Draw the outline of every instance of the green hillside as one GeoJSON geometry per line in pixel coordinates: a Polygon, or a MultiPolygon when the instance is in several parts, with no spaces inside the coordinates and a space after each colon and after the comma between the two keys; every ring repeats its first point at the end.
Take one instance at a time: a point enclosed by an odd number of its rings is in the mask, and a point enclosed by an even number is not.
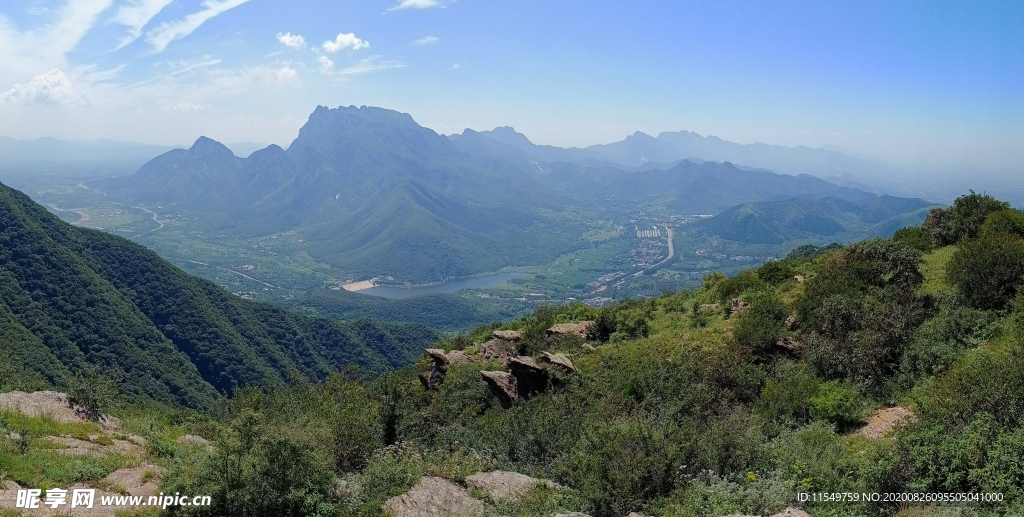
{"type": "Polygon", "coordinates": [[[352,364],[373,372],[405,365],[424,345],[437,338],[434,332],[420,325],[382,325],[367,321],[344,322],[300,316],[269,305],[242,300],[211,283],[187,275],[147,249],[122,238],[66,224],[21,193],[0,184],[0,347],[3,351],[0,366],[8,373],[0,378],[4,388],[67,384],[91,365],[117,380],[123,393],[148,397],[158,401],[200,408],[210,406],[219,393],[229,393],[238,387],[276,382],[288,383],[297,378],[320,379],[352,364]]]}
{"type": "MultiPolygon", "coordinates": [[[[129,425],[157,441],[190,433],[213,440],[212,451],[168,445],[153,448],[149,460],[168,467],[160,488],[166,492],[214,494],[212,508],[175,508],[179,515],[384,515],[382,504],[430,476],[447,479],[494,514],[526,517],[579,511],[595,517],[620,517],[631,512],[662,516],[772,515],[785,507],[801,507],[813,516],[1019,515],[1024,504],[1024,322],[1024,214],[990,197],[970,194],[947,209],[933,208],[923,225],[900,230],[893,239],[875,239],[845,246],[801,247],[789,257],[731,277],[708,275],[699,289],[595,309],[576,304],[540,309],[526,317],[435,342],[436,351],[410,366],[368,382],[336,375],[321,383],[238,391],[221,413],[174,418],[129,407],[111,406],[129,425]],[[462,488],[473,474],[495,470],[512,471],[558,482],[558,486],[537,484],[513,500],[462,488]],[[804,493],[978,494],[977,500],[937,502],[799,500],[804,493]],[[592,321],[585,337],[555,332],[555,324],[592,321]],[[517,384],[488,384],[484,378],[515,378],[517,384]],[[494,330],[517,330],[516,338],[494,330]]],[[[0,470],[17,482],[39,478],[29,450],[0,446],[0,470]]],[[[10,429],[32,427],[4,416],[10,429]]],[[[90,473],[70,477],[88,482],[90,473]]]]}

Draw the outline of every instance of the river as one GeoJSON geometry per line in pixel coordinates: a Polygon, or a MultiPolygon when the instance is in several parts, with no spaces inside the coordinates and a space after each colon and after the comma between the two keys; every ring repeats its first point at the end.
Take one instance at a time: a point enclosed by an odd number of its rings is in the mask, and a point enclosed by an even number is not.
{"type": "Polygon", "coordinates": [[[441,284],[408,288],[398,287],[378,286],[357,291],[355,292],[394,299],[401,299],[419,295],[435,293],[452,293],[461,289],[474,288],[486,288],[524,276],[519,273],[498,273],[492,275],[454,279],[441,284]]]}

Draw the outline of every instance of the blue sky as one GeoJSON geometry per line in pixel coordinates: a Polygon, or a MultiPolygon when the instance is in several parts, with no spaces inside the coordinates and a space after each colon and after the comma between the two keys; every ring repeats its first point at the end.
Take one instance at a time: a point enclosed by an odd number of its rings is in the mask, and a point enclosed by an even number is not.
{"type": "Polygon", "coordinates": [[[420,123],[443,134],[510,124],[538,143],[567,146],[612,142],[638,130],[651,134],[684,129],[736,141],[816,146],[835,145],[906,168],[1015,173],[1024,155],[1024,2],[869,2],[595,1],[471,0],[287,1],[273,0],[29,0],[0,4],[0,134],[17,137],[101,138],[173,144],[189,143],[201,134],[226,142],[250,141],[288,144],[316,105],[374,105],[408,112],[420,123]]]}

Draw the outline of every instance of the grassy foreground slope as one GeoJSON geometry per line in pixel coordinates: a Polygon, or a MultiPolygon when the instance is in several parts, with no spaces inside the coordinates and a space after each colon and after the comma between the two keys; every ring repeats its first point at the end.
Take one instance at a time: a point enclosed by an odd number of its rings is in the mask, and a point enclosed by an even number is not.
{"type": "Polygon", "coordinates": [[[163,491],[213,494],[214,508],[176,508],[179,515],[382,515],[382,503],[430,475],[462,483],[475,472],[503,469],[557,481],[564,489],[537,486],[518,501],[497,501],[471,491],[503,516],[538,516],[577,510],[596,517],[621,517],[633,511],[670,516],[771,515],[786,506],[801,506],[813,516],[1020,515],[1024,507],[1024,296],[1016,293],[1024,281],[1024,215],[991,198],[971,194],[947,209],[933,209],[923,226],[903,229],[892,239],[876,239],[836,249],[808,249],[731,278],[709,275],[700,289],[595,310],[578,304],[538,310],[521,320],[486,326],[434,345],[467,358],[446,366],[443,381],[427,390],[419,378],[432,368],[430,358],[367,383],[336,374],[324,382],[270,390],[242,389],[216,413],[170,415],[122,409],[124,420],[144,421],[154,437],[192,432],[214,441],[213,451],[154,451],[168,467],[163,491]],[[496,330],[517,330],[523,339],[498,346],[538,360],[543,379],[503,406],[479,372],[508,370],[484,345],[496,330]],[[965,502],[799,501],[799,493],[979,493],[979,500],[965,502]],[[556,323],[594,320],[587,338],[545,332],[556,323]],[[576,373],[543,365],[543,352],[568,354],[576,373]],[[879,414],[913,415],[898,425],[878,425],[879,414]],[[998,494],[999,501],[985,501],[980,494],[998,494]]]}
{"type": "Polygon", "coordinates": [[[422,346],[437,338],[434,332],[420,325],[380,325],[364,319],[349,323],[296,315],[267,304],[244,301],[210,282],[191,277],[147,249],[122,238],[91,230],[76,228],[58,219],[21,193],[0,184],[0,388],[8,389],[66,385],[91,367],[100,369],[117,382],[122,392],[172,404],[208,409],[220,392],[230,392],[241,386],[276,382],[287,383],[297,378],[320,379],[350,365],[378,371],[407,364],[422,346]]]}

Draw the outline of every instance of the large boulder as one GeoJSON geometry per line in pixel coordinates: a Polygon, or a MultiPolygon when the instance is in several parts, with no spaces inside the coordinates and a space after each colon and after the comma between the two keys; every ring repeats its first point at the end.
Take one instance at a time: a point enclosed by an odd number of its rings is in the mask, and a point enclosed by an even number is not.
{"type": "Polygon", "coordinates": [[[495,330],[493,333],[493,338],[499,339],[511,342],[519,342],[522,338],[521,334],[517,331],[507,330],[495,330]]]}
{"type": "Polygon", "coordinates": [[[52,391],[40,391],[29,393],[17,391],[0,394],[0,409],[21,413],[30,416],[48,416],[59,422],[71,423],[89,420],[99,423],[104,430],[114,430],[120,427],[120,422],[117,418],[91,411],[84,407],[70,402],[66,394],[52,391]]]}
{"type": "Polygon", "coordinates": [[[428,355],[434,360],[435,364],[438,364],[443,367],[447,367],[449,364],[449,360],[444,350],[440,349],[435,349],[431,348],[425,350],[428,355]]]}
{"type": "Polygon", "coordinates": [[[582,321],[575,323],[567,323],[554,325],[545,331],[549,335],[576,335],[583,339],[587,338],[588,331],[595,325],[595,321],[582,321]]]}
{"type": "Polygon", "coordinates": [[[146,465],[138,467],[120,469],[109,474],[104,480],[107,485],[120,487],[129,495],[146,497],[158,494],[160,490],[160,482],[164,472],[162,467],[154,465],[146,465]]]}
{"type": "Polygon", "coordinates": [[[545,391],[548,385],[548,372],[541,367],[529,356],[517,356],[508,360],[508,368],[517,381],[519,396],[526,397],[545,391]]]}
{"type": "Polygon", "coordinates": [[[405,493],[388,499],[382,506],[385,512],[396,517],[468,517],[483,516],[485,508],[482,502],[471,497],[465,489],[447,480],[436,477],[423,477],[419,483],[405,493]]]}
{"type": "Polygon", "coordinates": [[[559,369],[569,373],[579,373],[579,371],[568,357],[562,353],[552,354],[546,351],[541,353],[541,360],[550,364],[559,369]]]}
{"type": "Polygon", "coordinates": [[[550,481],[538,479],[518,473],[505,471],[494,471],[486,473],[478,473],[466,478],[466,483],[469,487],[486,493],[494,500],[506,499],[511,500],[518,500],[534,487],[541,486],[553,490],[560,488],[557,484],[550,481]]]}
{"type": "Polygon", "coordinates": [[[514,401],[518,399],[518,392],[517,379],[511,374],[507,372],[497,371],[481,371],[480,375],[487,384],[490,390],[500,402],[503,407],[507,408],[511,406],[514,401]]]}
{"type": "Polygon", "coordinates": [[[496,338],[483,343],[480,347],[480,352],[481,356],[485,361],[489,361],[496,358],[503,366],[507,367],[509,359],[515,356],[516,348],[514,344],[510,341],[496,338]]]}
{"type": "Polygon", "coordinates": [[[750,303],[739,299],[733,299],[731,303],[729,318],[731,319],[744,310],[750,307],[750,303]]]}
{"type": "Polygon", "coordinates": [[[865,419],[867,423],[864,427],[857,431],[857,434],[870,438],[881,438],[898,427],[905,424],[915,422],[917,418],[913,411],[909,408],[896,406],[883,408],[874,412],[865,419]]]}
{"type": "Polygon", "coordinates": [[[421,375],[420,379],[426,389],[434,389],[443,382],[447,369],[451,366],[472,362],[472,358],[464,352],[460,350],[456,350],[446,353],[441,349],[432,348],[424,350],[434,360],[429,373],[426,377],[421,375]]]}

